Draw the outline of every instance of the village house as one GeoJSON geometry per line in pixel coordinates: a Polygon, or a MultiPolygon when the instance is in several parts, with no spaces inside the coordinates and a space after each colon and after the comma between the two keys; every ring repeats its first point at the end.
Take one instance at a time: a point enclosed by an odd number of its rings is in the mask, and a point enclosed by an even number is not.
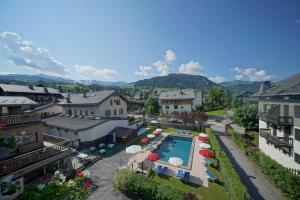
{"type": "Polygon", "coordinates": [[[103,142],[110,143],[115,143],[119,141],[125,142],[132,139],[136,136],[136,126],[130,126],[127,117],[127,103],[126,99],[115,91],[108,90],[104,91],[101,91],[86,93],[78,95],[70,95],[59,103],[62,107],[62,114],[60,115],[43,119],[45,132],[49,134],[65,138],[72,140],[74,148],[81,148],[93,146],[97,146],[98,144],[103,142]]]}
{"type": "Polygon", "coordinates": [[[266,154],[285,167],[300,170],[300,73],[278,82],[271,86],[270,82],[263,83],[260,90],[261,95],[259,97],[259,148],[266,154]]]}
{"type": "Polygon", "coordinates": [[[37,103],[25,97],[9,96],[0,96],[0,178],[1,189],[0,194],[0,199],[13,199],[23,192],[24,186],[27,183],[45,174],[54,172],[54,170],[58,168],[62,170],[67,177],[73,171],[70,157],[73,151],[70,147],[70,141],[63,138],[43,134],[41,119],[40,114],[36,113],[30,114],[23,114],[21,108],[25,106],[30,107],[37,105],[37,103]],[[10,184],[18,186],[21,190],[11,190],[10,184]]]}
{"type": "Polygon", "coordinates": [[[175,113],[186,112],[192,112],[192,110],[198,108],[196,107],[202,106],[202,92],[200,91],[186,89],[184,90],[165,92],[161,92],[159,99],[161,107],[161,112],[166,115],[171,115],[175,113]]]}

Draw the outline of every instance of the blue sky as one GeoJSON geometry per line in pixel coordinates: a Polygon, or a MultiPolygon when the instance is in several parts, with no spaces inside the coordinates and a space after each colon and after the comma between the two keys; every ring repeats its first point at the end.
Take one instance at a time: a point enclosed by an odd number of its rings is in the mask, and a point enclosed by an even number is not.
{"type": "Polygon", "coordinates": [[[40,73],[61,75],[73,79],[88,79],[118,81],[133,81],[158,75],[164,75],[172,72],[204,75],[217,82],[236,79],[251,80],[279,80],[300,71],[300,1],[262,0],[248,0],[188,1],[166,0],[162,1],[130,0],[111,0],[107,1],[73,0],[30,1],[0,0],[0,73],[11,73],[34,74],[40,73]]]}

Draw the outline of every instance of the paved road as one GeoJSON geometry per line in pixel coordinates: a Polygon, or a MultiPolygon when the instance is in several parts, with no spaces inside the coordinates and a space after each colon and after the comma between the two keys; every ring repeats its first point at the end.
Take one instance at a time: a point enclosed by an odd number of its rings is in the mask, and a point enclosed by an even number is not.
{"type": "Polygon", "coordinates": [[[280,194],[273,185],[268,182],[264,177],[253,165],[247,158],[244,154],[240,152],[240,151],[234,142],[227,136],[223,135],[224,131],[224,127],[222,124],[210,121],[209,123],[214,131],[216,136],[223,148],[223,149],[229,157],[234,166],[238,173],[242,181],[247,187],[251,197],[255,200],[259,200],[263,199],[270,200],[278,200],[283,199],[280,194]]]}
{"type": "Polygon", "coordinates": [[[95,163],[90,167],[87,169],[90,173],[91,177],[93,181],[98,187],[96,191],[87,199],[92,200],[128,200],[128,198],[123,194],[114,188],[113,187],[113,181],[116,169],[120,166],[120,160],[122,164],[127,163],[128,159],[129,159],[129,155],[124,152],[126,151],[123,151],[111,157],[100,160],[95,163]]]}

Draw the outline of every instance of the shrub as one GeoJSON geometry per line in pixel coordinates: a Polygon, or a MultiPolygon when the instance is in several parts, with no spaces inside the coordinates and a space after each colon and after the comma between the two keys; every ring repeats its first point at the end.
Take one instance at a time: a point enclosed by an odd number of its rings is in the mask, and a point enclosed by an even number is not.
{"type": "Polygon", "coordinates": [[[154,176],[154,172],[152,168],[153,167],[150,167],[147,172],[147,176],[149,177],[153,177],[154,176]]]}
{"type": "Polygon", "coordinates": [[[147,177],[140,174],[137,174],[132,171],[124,169],[117,171],[114,181],[114,187],[118,189],[125,194],[130,197],[134,199],[149,200],[180,200],[182,199],[184,194],[181,192],[170,186],[165,185],[161,185],[155,182],[147,177]]]}
{"type": "Polygon", "coordinates": [[[215,136],[210,128],[206,128],[206,132],[209,136],[212,146],[212,147],[215,152],[215,156],[220,162],[221,166],[223,169],[222,174],[227,181],[226,187],[228,188],[230,196],[231,194],[233,198],[234,199],[245,199],[248,195],[247,189],[246,188],[241,181],[239,176],[235,170],[231,162],[227,156],[222,156],[220,155],[221,151],[221,149],[220,145],[215,136]]]}
{"type": "Polygon", "coordinates": [[[183,199],[184,200],[198,200],[197,196],[193,193],[187,192],[189,193],[185,193],[183,199]]]}

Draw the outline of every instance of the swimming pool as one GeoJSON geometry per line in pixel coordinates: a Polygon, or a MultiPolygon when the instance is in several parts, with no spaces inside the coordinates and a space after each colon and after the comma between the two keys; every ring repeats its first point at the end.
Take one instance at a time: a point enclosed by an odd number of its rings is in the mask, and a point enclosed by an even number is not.
{"type": "Polygon", "coordinates": [[[182,159],[183,161],[183,166],[187,166],[189,161],[190,153],[192,145],[192,138],[181,137],[175,136],[168,136],[163,142],[163,143],[154,151],[160,155],[160,161],[167,162],[168,162],[169,158],[172,157],[178,157],[182,159]]]}

